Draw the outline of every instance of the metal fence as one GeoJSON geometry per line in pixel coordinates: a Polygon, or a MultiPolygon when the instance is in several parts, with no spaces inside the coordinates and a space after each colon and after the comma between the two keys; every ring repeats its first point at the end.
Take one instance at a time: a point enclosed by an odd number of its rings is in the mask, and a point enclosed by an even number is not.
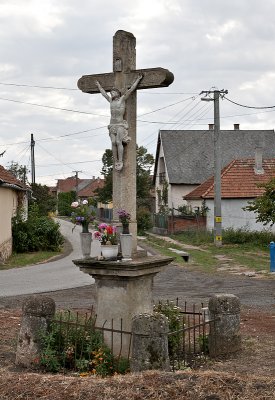
{"type": "Polygon", "coordinates": [[[110,223],[112,221],[113,217],[113,209],[101,208],[97,208],[96,211],[96,216],[98,220],[110,223]]]}
{"type": "MultiPolygon", "coordinates": [[[[209,320],[208,308],[203,306],[203,302],[200,307],[193,305],[189,308],[187,303],[185,301],[183,309],[180,312],[181,315],[180,328],[175,331],[170,331],[168,334],[168,344],[172,342],[172,349],[170,349],[169,353],[171,365],[173,370],[181,369],[184,367],[188,367],[195,368],[207,361],[209,352],[209,347],[208,338],[210,330],[210,325],[212,330],[215,330],[215,323],[216,319],[209,320]]],[[[178,298],[176,303],[178,306],[178,298]]]]}
{"type": "Polygon", "coordinates": [[[168,228],[168,219],[169,219],[168,215],[161,214],[155,213],[153,215],[153,226],[159,228],[159,229],[163,229],[167,230],[168,228]]]}
{"type": "MultiPolygon", "coordinates": [[[[56,361],[59,366],[58,370],[73,370],[98,374],[105,376],[115,372],[125,372],[129,370],[129,363],[131,355],[132,337],[132,333],[123,329],[123,321],[120,319],[119,328],[114,328],[114,320],[110,321],[109,328],[105,327],[106,323],[101,326],[96,326],[96,316],[92,310],[88,313],[72,313],[68,311],[58,314],[56,318],[52,321],[49,343],[52,351],[56,354],[56,361]],[[114,353],[114,337],[115,335],[116,348],[114,353]],[[103,342],[108,337],[108,346],[103,342]],[[119,335],[120,349],[117,347],[118,339],[119,335]],[[125,353],[125,344],[128,350],[125,353]]],[[[170,330],[168,333],[168,346],[171,368],[173,371],[187,367],[193,368],[199,366],[207,360],[208,356],[208,336],[211,323],[213,329],[215,325],[215,320],[209,320],[207,310],[203,305],[199,307],[192,305],[189,309],[186,301],[183,307],[180,311],[180,320],[176,330],[170,330]]],[[[172,307],[174,303],[178,307],[179,302],[177,298],[176,302],[167,301],[172,307]]]]}
{"type": "Polygon", "coordinates": [[[121,319],[119,329],[114,329],[114,322],[112,319],[110,329],[104,326],[96,326],[96,316],[92,309],[90,312],[84,314],[79,312],[75,313],[68,311],[57,314],[51,325],[51,329],[47,340],[44,344],[44,353],[43,357],[49,360],[52,355],[52,363],[56,363],[56,370],[73,370],[85,373],[92,373],[104,376],[110,375],[114,372],[126,372],[129,368],[129,363],[132,333],[123,330],[123,322],[121,319]],[[116,357],[114,354],[113,342],[114,335],[119,335],[121,344],[120,351],[116,351],[116,357]],[[122,357],[121,352],[126,336],[130,337],[129,345],[127,354],[122,357]],[[104,342],[104,336],[108,333],[108,347],[104,342]]]}

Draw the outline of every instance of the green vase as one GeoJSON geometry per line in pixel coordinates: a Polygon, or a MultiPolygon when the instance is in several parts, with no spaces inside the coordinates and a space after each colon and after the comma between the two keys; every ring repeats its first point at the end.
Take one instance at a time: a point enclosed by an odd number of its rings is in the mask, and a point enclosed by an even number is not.
{"type": "Polygon", "coordinates": [[[82,233],[89,233],[89,222],[85,221],[83,221],[82,224],[82,233]]]}

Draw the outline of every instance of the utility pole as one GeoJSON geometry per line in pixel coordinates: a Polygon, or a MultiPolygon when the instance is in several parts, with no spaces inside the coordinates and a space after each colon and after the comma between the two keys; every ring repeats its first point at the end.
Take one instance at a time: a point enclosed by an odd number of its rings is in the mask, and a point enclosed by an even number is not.
{"type": "Polygon", "coordinates": [[[75,173],[76,185],[75,184],[76,190],[76,198],[78,198],[78,173],[82,173],[82,171],[72,171],[75,173]]]}
{"type": "Polygon", "coordinates": [[[206,96],[200,100],[207,101],[214,101],[214,242],[217,247],[222,246],[222,222],[221,199],[221,171],[222,167],[221,158],[221,147],[220,124],[219,99],[229,92],[223,89],[222,90],[202,91],[201,94],[206,94],[206,96]],[[213,98],[207,97],[210,94],[214,94],[213,98]]]}
{"type": "Polygon", "coordinates": [[[35,184],[35,161],[34,152],[35,140],[34,142],[33,134],[31,134],[31,170],[32,180],[32,184],[35,184]]]}

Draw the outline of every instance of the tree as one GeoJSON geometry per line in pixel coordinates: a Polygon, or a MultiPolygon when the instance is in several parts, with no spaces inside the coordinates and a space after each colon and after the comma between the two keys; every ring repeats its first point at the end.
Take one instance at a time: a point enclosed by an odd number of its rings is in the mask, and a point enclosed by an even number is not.
{"type": "Polygon", "coordinates": [[[51,194],[48,186],[34,183],[36,184],[31,184],[32,192],[32,198],[30,202],[30,206],[31,205],[36,202],[38,209],[38,214],[41,216],[47,216],[49,212],[54,212],[56,209],[56,198],[51,194]]]}
{"type": "Polygon", "coordinates": [[[102,157],[102,161],[103,165],[101,172],[101,173],[104,177],[104,185],[102,188],[98,188],[96,191],[96,196],[98,201],[104,203],[108,203],[112,201],[112,184],[113,162],[113,157],[112,150],[108,149],[106,149],[102,157]]]}
{"type": "Polygon", "coordinates": [[[27,173],[30,172],[27,168],[26,166],[21,165],[16,162],[13,161],[6,167],[8,171],[12,173],[15,177],[16,178],[25,184],[28,184],[27,173]]]}
{"type": "Polygon", "coordinates": [[[58,194],[58,214],[62,216],[71,216],[72,209],[71,206],[72,202],[76,201],[76,193],[75,191],[72,191],[68,192],[62,192],[58,194]]]}
{"type": "Polygon", "coordinates": [[[263,194],[254,200],[248,202],[248,206],[242,208],[247,211],[252,211],[257,214],[256,219],[257,222],[261,222],[265,225],[269,224],[273,225],[275,222],[275,178],[272,178],[268,183],[259,184],[259,187],[262,187],[266,190],[263,194]]]}
{"type": "MultiPolygon", "coordinates": [[[[137,146],[137,206],[145,206],[149,207],[150,190],[152,186],[152,183],[150,175],[151,168],[154,162],[154,158],[152,154],[147,153],[147,149],[141,145],[141,147],[137,146]]],[[[101,173],[104,177],[105,181],[104,187],[97,190],[97,197],[99,202],[107,203],[112,201],[112,183],[113,163],[113,159],[112,150],[106,149],[103,155],[102,160],[103,165],[101,173]]]]}
{"type": "Polygon", "coordinates": [[[150,208],[150,191],[152,187],[151,168],[154,163],[154,158],[152,154],[147,153],[147,149],[143,146],[137,147],[137,207],[141,206],[145,206],[150,208]]]}

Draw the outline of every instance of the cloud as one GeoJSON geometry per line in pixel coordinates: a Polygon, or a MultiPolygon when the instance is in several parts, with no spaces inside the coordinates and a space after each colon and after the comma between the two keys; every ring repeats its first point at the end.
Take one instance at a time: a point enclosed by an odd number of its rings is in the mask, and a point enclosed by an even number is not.
{"type": "MultiPolygon", "coordinates": [[[[190,99],[164,109],[167,105],[176,103],[213,86],[230,90],[228,96],[241,104],[256,105],[272,105],[274,101],[273,95],[275,62],[274,44],[275,34],[274,16],[275,8],[274,0],[266,0],[260,3],[256,0],[232,0],[228,2],[217,0],[138,0],[134,2],[123,0],[83,0],[79,3],[74,0],[45,1],[35,0],[2,0],[0,4],[0,60],[0,83],[9,83],[72,89],[77,89],[77,80],[83,75],[112,71],[112,37],[119,28],[133,33],[137,40],[136,56],[138,68],[163,67],[173,72],[176,79],[169,88],[146,90],[138,92],[138,114],[160,110],[140,118],[143,122],[138,121],[138,144],[147,146],[154,155],[158,130],[164,126],[173,128],[171,121],[177,122],[181,128],[205,128],[209,122],[213,122],[213,108],[199,110],[201,106],[199,97],[195,100],[190,99]]],[[[5,164],[13,160],[29,165],[30,154],[29,149],[30,133],[34,134],[36,142],[35,152],[37,165],[37,176],[53,175],[42,179],[44,183],[48,182],[53,184],[61,172],[70,175],[74,169],[81,169],[91,175],[100,175],[101,163],[95,160],[100,159],[105,149],[111,147],[108,133],[109,109],[106,100],[99,95],[91,95],[75,90],[0,85],[0,98],[22,101],[18,103],[0,99],[1,108],[0,119],[0,150],[8,148],[1,162],[5,164]],[[84,114],[29,105],[24,102],[82,111],[84,114]],[[71,165],[71,161],[80,163],[87,160],[95,162],[71,165]],[[52,165],[58,163],[56,159],[63,160],[59,167],[52,165]],[[48,168],[38,166],[43,162],[48,168]],[[17,145],[11,143],[25,142],[17,145]]],[[[258,113],[238,107],[223,101],[221,105],[221,128],[229,128],[236,122],[247,128],[274,128],[274,113],[258,113]]]]}

